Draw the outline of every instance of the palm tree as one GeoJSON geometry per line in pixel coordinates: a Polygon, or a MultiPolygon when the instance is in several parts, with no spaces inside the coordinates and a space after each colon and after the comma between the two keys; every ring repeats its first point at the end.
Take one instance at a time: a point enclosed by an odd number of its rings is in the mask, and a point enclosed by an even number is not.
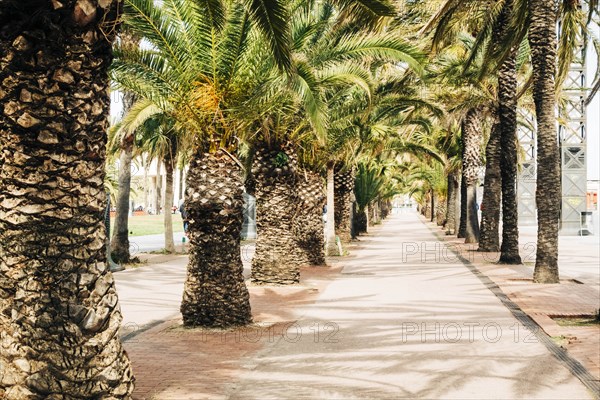
{"type": "MultiPolygon", "coordinates": [[[[252,73],[253,64],[245,63],[251,28],[248,12],[240,4],[234,3],[216,13],[206,13],[201,4],[176,0],[164,2],[162,6],[155,6],[151,0],[128,0],[125,5],[124,23],[153,46],[151,50],[141,49],[130,51],[119,49],[113,69],[116,81],[122,86],[138,94],[141,100],[152,103],[144,114],[149,118],[154,114],[166,114],[176,122],[176,129],[187,134],[192,146],[185,201],[189,224],[190,254],[187,277],[181,309],[185,326],[220,326],[243,325],[251,320],[249,298],[242,273],[243,269],[240,254],[240,234],[243,211],[242,191],[243,187],[240,163],[233,154],[237,145],[232,107],[242,102],[256,80],[252,73]]],[[[168,159],[174,162],[175,158],[172,152],[168,159]]]]}
{"type": "Polygon", "coordinates": [[[538,144],[537,155],[538,168],[536,196],[536,201],[538,209],[538,231],[536,261],[534,273],[534,281],[538,283],[559,283],[558,262],[558,227],[561,199],[561,185],[559,152],[555,112],[556,103],[555,96],[556,56],[556,2],[544,0],[529,0],[528,8],[530,21],[528,38],[531,50],[531,60],[533,68],[533,92],[536,114],[538,144]]]}
{"type": "Polygon", "coordinates": [[[257,237],[255,254],[252,260],[252,279],[254,283],[285,284],[298,283],[300,278],[300,263],[305,260],[299,258],[295,232],[295,220],[298,213],[299,201],[297,189],[298,173],[298,158],[295,150],[290,142],[274,144],[262,141],[265,145],[255,151],[252,173],[255,180],[255,187],[257,218],[257,237]]]}
{"type": "MultiPolygon", "coordinates": [[[[128,223],[129,215],[131,184],[131,168],[133,157],[133,149],[134,135],[129,135],[122,138],[117,148],[120,152],[119,161],[118,192],[115,205],[116,209],[113,234],[111,239],[110,248],[113,260],[118,263],[128,263],[131,257],[130,253],[129,232],[128,223]]],[[[127,94],[123,96],[125,108],[130,108],[133,103],[133,99],[127,94]]]]}
{"type": "MultiPolygon", "coordinates": [[[[500,143],[501,151],[500,162],[502,193],[502,240],[499,263],[507,264],[521,264],[521,259],[519,253],[518,213],[516,187],[517,165],[517,90],[518,86],[517,75],[517,49],[514,45],[500,64],[498,71],[498,111],[500,134],[500,143]]],[[[509,29],[511,13],[513,12],[513,0],[505,0],[495,28],[495,36],[497,41],[506,41],[505,37],[511,34],[509,29]]]]}
{"type": "MultiPolygon", "coordinates": [[[[504,92],[508,95],[512,90],[512,97],[516,97],[512,66],[514,49],[518,47],[526,36],[531,49],[531,61],[533,68],[533,87],[539,133],[538,140],[545,147],[538,152],[538,188],[536,197],[543,201],[538,202],[538,240],[535,279],[539,282],[558,282],[557,252],[558,236],[558,216],[560,212],[560,167],[554,123],[550,123],[556,102],[549,92],[561,86],[571,65],[577,45],[575,38],[580,37],[580,31],[585,24],[580,8],[581,2],[569,0],[553,1],[530,0],[521,2],[502,0],[490,2],[481,2],[458,0],[448,0],[428,25],[447,25],[452,19],[449,15],[459,10],[472,10],[475,6],[487,16],[488,28],[481,29],[479,45],[485,45],[487,35],[498,30],[489,28],[495,25],[505,32],[502,36],[495,35],[496,46],[488,46],[488,65],[499,65],[508,79],[504,92]],[[557,10],[562,21],[557,63],[556,38],[556,24],[557,10]]],[[[509,197],[506,207],[510,207],[506,220],[507,236],[503,237],[502,258],[505,262],[518,263],[516,217],[512,212],[514,203],[510,197],[515,167],[505,170],[507,184],[503,184],[503,196],[509,197]]],[[[504,144],[512,146],[513,128],[516,124],[510,110],[511,121],[506,126],[504,144]]],[[[598,1],[589,0],[588,24],[593,16],[598,13],[598,1]]],[[[511,147],[503,153],[506,163],[513,164],[516,159],[511,147]]],[[[484,46],[477,46],[476,54],[484,46]]],[[[513,98],[507,110],[512,109],[513,98]]],[[[598,76],[594,85],[598,84],[598,76]]]]}
{"type": "Polygon", "coordinates": [[[479,228],[477,198],[478,176],[481,163],[481,140],[482,136],[481,127],[481,109],[473,108],[468,111],[462,122],[462,126],[463,160],[462,179],[465,183],[466,193],[466,219],[465,243],[476,243],[479,239],[479,228]]]}
{"type": "MultiPolygon", "coordinates": [[[[165,183],[164,197],[161,192],[163,214],[165,245],[164,250],[170,253],[175,252],[175,248],[173,236],[172,215],[170,211],[174,201],[174,172],[179,155],[184,145],[182,141],[182,134],[177,128],[175,121],[166,114],[157,114],[153,103],[147,100],[141,100],[131,107],[121,121],[113,127],[113,134],[109,141],[113,148],[119,149],[114,142],[131,141],[131,151],[127,153],[130,158],[134,155],[146,156],[145,163],[149,163],[155,159],[157,163],[158,181],[160,181],[160,166],[164,164],[165,168],[165,183]]],[[[160,193],[162,185],[157,187],[156,191],[160,193]]],[[[161,204],[156,200],[154,204],[161,204]]],[[[127,167],[121,165],[121,169],[127,167]]],[[[121,188],[118,194],[121,195],[121,188]]]]}
{"type": "Polygon", "coordinates": [[[323,206],[325,201],[324,181],[320,175],[310,170],[305,169],[299,173],[298,180],[298,200],[299,198],[298,210],[295,221],[294,232],[298,246],[300,250],[300,261],[301,265],[321,266],[325,265],[324,236],[324,231],[322,215],[323,206]]]}
{"type": "Polygon", "coordinates": [[[410,165],[406,168],[406,174],[403,180],[404,191],[408,192],[417,201],[420,206],[421,212],[426,218],[431,218],[435,213],[434,207],[432,207],[432,200],[435,196],[442,197],[447,193],[446,180],[444,168],[443,164],[439,162],[431,163],[431,160],[424,159],[422,160],[415,160],[414,158],[410,160],[410,165]]]}
{"type": "Polygon", "coordinates": [[[369,220],[369,205],[373,203],[380,195],[385,183],[384,173],[385,169],[373,162],[369,164],[363,163],[359,163],[356,178],[354,191],[355,193],[357,206],[356,225],[356,229],[357,233],[364,233],[368,232],[369,220]]]}
{"type": "MultiPolygon", "coordinates": [[[[155,159],[157,162],[157,172],[161,163],[165,168],[165,182],[164,195],[162,199],[164,235],[164,250],[169,253],[175,252],[175,247],[173,235],[173,229],[171,209],[174,203],[174,173],[179,154],[184,146],[182,139],[182,134],[177,128],[175,121],[166,115],[161,115],[157,114],[151,118],[144,121],[143,125],[137,128],[140,132],[137,139],[137,152],[141,154],[147,154],[148,161],[155,159]]],[[[144,112],[145,107],[152,107],[151,103],[142,101],[137,104],[128,115],[128,119],[134,119],[133,124],[135,124],[135,118],[144,112]]],[[[161,185],[157,188],[157,192],[161,194],[161,185]]],[[[158,209],[161,203],[156,202],[158,209]]],[[[160,173],[157,179],[161,180],[160,173]]],[[[131,122],[127,119],[126,123],[131,122]]]]}
{"type": "MultiPolygon", "coordinates": [[[[292,26],[293,60],[293,71],[285,80],[276,75],[264,85],[260,98],[263,103],[274,104],[273,100],[266,101],[266,94],[280,93],[276,100],[278,107],[261,105],[247,108],[260,110],[259,133],[250,138],[259,155],[253,168],[253,176],[257,180],[264,176],[273,176],[272,170],[282,167],[273,161],[279,154],[291,160],[297,159],[287,142],[298,142],[300,137],[310,131],[315,142],[322,143],[332,129],[330,117],[332,104],[343,103],[346,94],[353,92],[370,92],[370,73],[364,66],[370,63],[404,60],[413,66],[417,64],[412,55],[417,52],[393,34],[379,35],[356,26],[356,21],[335,13],[331,4],[326,3],[318,6],[303,5],[294,10],[294,22],[292,26]],[[264,127],[286,119],[276,114],[291,114],[285,123],[279,122],[266,132],[264,127]],[[294,108],[308,117],[308,124],[294,108]],[[282,146],[291,149],[280,154],[282,146]],[[301,135],[292,136],[290,132],[300,132],[301,135]],[[254,172],[269,171],[266,175],[254,172]],[[265,156],[267,149],[271,156],[265,156]]],[[[280,187],[267,183],[257,195],[257,210],[259,215],[262,204],[269,204],[268,210],[270,222],[262,235],[259,228],[256,253],[253,262],[253,278],[254,282],[269,283],[279,279],[269,278],[268,273],[295,268],[299,248],[291,249],[295,242],[286,225],[298,215],[298,210],[294,207],[298,178],[295,173],[289,175],[289,182],[280,187]],[[269,199],[277,199],[285,207],[273,207],[269,199]],[[284,193],[288,193],[289,199],[282,200],[284,193]]],[[[340,227],[340,220],[344,229],[338,232],[345,239],[350,239],[350,200],[353,176],[345,176],[342,186],[340,182],[342,161],[337,160],[328,164],[334,175],[334,185],[338,190],[334,206],[328,205],[328,212],[335,213],[327,221],[340,227]]],[[[329,243],[337,250],[335,231],[331,229],[329,243]]],[[[351,171],[352,165],[346,169],[351,171]]]]}
{"type": "MultiPolygon", "coordinates": [[[[117,262],[125,263],[129,262],[131,257],[130,253],[129,232],[128,226],[130,201],[131,181],[131,168],[133,157],[133,134],[126,137],[122,137],[118,147],[120,153],[119,162],[119,190],[117,199],[115,203],[116,209],[113,234],[111,239],[110,248],[113,260],[117,262]]],[[[130,47],[135,47],[139,45],[139,40],[134,36],[122,31],[119,36],[122,46],[130,47]]],[[[135,96],[131,93],[125,92],[122,97],[123,111],[121,117],[127,113],[127,112],[135,102],[135,96]]]]}
{"type": "Polygon", "coordinates": [[[119,5],[116,1],[88,1],[83,9],[80,2],[66,1],[51,7],[45,2],[24,3],[10,0],[0,5],[0,77],[2,84],[0,91],[0,149],[0,251],[3,255],[0,260],[0,327],[2,335],[0,398],[45,398],[50,395],[68,398],[129,398],[133,388],[133,379],[128,358],[121,345],[118,334],[122,318],[112,275],[107,266],[103,218],[106,202],[104,187],[106,130],[108,126],[108,70],[119,5]]]}
{"type": "Polygon", "coordinates": [[[355,176],[354,166],[338,163],[334,169],[334,208],[335,230],[340,239],[344,242],[350,241],[352,237],[352,211],[353,195],[355,184],[355,176]]]}
{"type": "Polygon", "coordinates": [[[457,230],[457,216],[458,194],[461,174],[462,162],[462,149],[460,133],[460,129],[457,124],[451,122],[447,130],[441,130],[437,133],[438,137],[434,139],[436,151],[443,155],[445,170],[447,177],[445,186],[446,190],[446,198],[444,224],[446,231],[446,235],[455,235],[457,230]]]}
{"type": "Polygon", "coordinates": [[[482,214],[480,230],[480,237],[478,251],[487,252],[498,252],[500,248],[499,227],[501,202],[502,184],[500,161],[501,153],[501,139],[500,124],[496,122],[493,125],[485,150],[486,160],[483,197],[481,202],[482,206],[482,214]]]}
{"type": "Polygon", "coordinates": [[[457,236],[465,239],[465,243],[476,243],[479,239],[479,223],[477,215],[477,197],[478,176],[481,165],[481,146],[484,133],[485,120],[494,98],[493,82],[486,80],[480,80],[476,79],[477,68],[467,66],[469,50],[473,45],[475,38],[463,32],[458,36],[459,40],[441,51],[429,67],[429,84],[434,85],[431,90],[436,98],[447,105],[450,124],[460,121],[462,148],[462,174],[460,185],[460,222],[457,236]]]}

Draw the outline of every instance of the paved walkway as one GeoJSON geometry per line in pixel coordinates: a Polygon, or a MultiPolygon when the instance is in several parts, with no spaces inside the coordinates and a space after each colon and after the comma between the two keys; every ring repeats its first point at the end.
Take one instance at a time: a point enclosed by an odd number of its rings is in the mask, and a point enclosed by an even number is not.
{"type": "MultiPolygon", "coordinates": [[[[250,287],[257,328],[256,332],[234,332],[230,341],[220,333],[201,331],[188,331],[177,328],[178,320],[167,321],[125,343],[131,356],[138,381],[137,398],[184,399],[208,398],[251,399],[352,399],[356,398],[527,399],[592,399],[587,390],[505,307],[464,264],[453,257],[441,259],[439,242],[417,215],[412,213],[393,216],[370,236],[363,239],[353,257],[341,260],[344,269],[332,279],[311,276],[317,268],[304,272],[303,285],[291,288],[271,287],[250,287]],[[319,293],[310,297],[306,293],[319,293]]],[[[124,313],[127,322],[127,301],[122,293],[124,313]]],[[[126,288],[117,274],[119,293],[126,288]]],[[[160,305],[162,293],[150,295],[160,305]]],[[[157,286],[164,278],[157,274],[157,286]]]]}

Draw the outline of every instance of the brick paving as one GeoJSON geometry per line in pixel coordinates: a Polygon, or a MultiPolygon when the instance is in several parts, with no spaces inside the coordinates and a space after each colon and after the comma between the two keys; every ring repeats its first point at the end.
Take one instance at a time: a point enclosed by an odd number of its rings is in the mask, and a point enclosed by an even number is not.
{"type": "Polygon", "coordinates": [[[254,321],[253,325],[242,329],[226,330],[186,329],[182,327],[180,318],[170,319],[125,341],[124,346],[132,361],[136,380],[134,399],[188,400],[197,399],[215,399],[226,398],[228,392],[234,389],[236,378],[244,368],[243,364],[267,344],[282,337],[294,322],[292,310],[297,306],[310,303],[340,271],[340,267],[306,267],[301,270],[302,285],[285,287],[249,285],[254,321]]]}

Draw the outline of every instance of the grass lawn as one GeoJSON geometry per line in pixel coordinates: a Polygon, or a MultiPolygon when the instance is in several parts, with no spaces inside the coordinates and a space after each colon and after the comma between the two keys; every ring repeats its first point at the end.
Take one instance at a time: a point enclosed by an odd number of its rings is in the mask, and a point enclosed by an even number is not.
{"type": "MultiPolygon", "coordinates": [[[[163,221],[164,217],[163,215],[145,215],[141,216],[130,216],[128,224],[130,236],[140,236],[164,233],[164,225],[163,221]]],[[[178,214],[172,214],[173,224],[173,232],[183,232],[183,225],[181,215],[177,213],[178,214]]],[[[111,231],[114,227],[114,218],[111,218],[111,231]]]]}

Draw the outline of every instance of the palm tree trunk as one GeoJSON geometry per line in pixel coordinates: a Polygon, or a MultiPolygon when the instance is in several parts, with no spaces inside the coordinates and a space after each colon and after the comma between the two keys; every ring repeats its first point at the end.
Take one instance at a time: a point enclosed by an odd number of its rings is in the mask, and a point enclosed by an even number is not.
{"type": "Polygon", "coordinates": [[[359,233],[357,224],[360,217],[358,214],[358,205],[356,201],[352,201],[352,208],[351,212],[352,218],[352,227],[351,231],[352,237],[353,240],[358,238],[359,233]]]}
{"type": "Polygon", "coordinates": [[[113,259],[116,263],[126,263],[130,261],[129,242],[128,236],[129,232],[128,226],[131,183],[131,167],[133,152],[133,142],[126,137],[127,143],[123,143],[120,159],[120,165],[118,182],[119,188],[116,203],[116,212],[114,224],[114,229],[110,247],[113,259]]]}
{"type": "Polygon", "coordinates": [[[423,210],[423,214],[427,220],[431,218],[431,195],[429,191],[426,192],[424,201],[423,210]]]}
{"type": "Polygon", "coordinates": [[[492,128],[491,134],[486,147],[486,167],[484,183],[484,190],[482,203],[482,214],[480,238],[478,251],[487,252],[496,252],[500,251],[499,230],[501,192],[502,188],[500,165],[501,139],[501,132],[499,123],[495,123],[492,128]]]}
{"type": "Polygon", "coordinates": [[[458,238],[466,238],[467,222],[467,187],[466,182],[463,175],[460,182],[460,197],[459,195],[460,216],[459,227],[457,235],[458,238]]]}
{"type": "Polygon", "coordinates": [[[352,196],[354,188],[354,174],[352,170],[344,170],[342,166],[338,166],[335,170],[334,175],[335,195],[334,199],[335,205],[335,231],[342,241],[347,242],[351,240],[351,218],[352,196]]]}
{"type": "Polygon", "coordinates": [[[327,218],[326,227],[326,253],[328,256],[335,255],[339,255],[339,250],[336,242],[335,219],[335,207],[334,202],[335,198],[334,191],[335,193],[334,184],[334,163],[330,161],[327,165],[327,212],[326,214],[327,218]]]}
{"type": "MultiPolygon", "coordinates": [[[[502,219],[503,223],[501,253],[499,262],[505,264],[521,264],[521,258],[519,254],[518,212],[516,194],[517,156],[517,84],[516,51],[513,51],[500,67],[498,78],[499,108],[499,115],[501,131],[501,155],[500,160],[502,180],[502,219]]],[[[512,5],[512,1],[508,1],[508,6],[512,5]]],[[[508,22],[508,15],[505,20],[508,22]]]]}
{"type": "Polygon", "coordinates": [[[305,265],[320,266],[325,265],[324,234],[322,214],[322,210],[325,199],[324,187],[322,178],[317,174],[306,170],[304,174],[300,174],[299,179],[298,191],[300,203],[299,211],[295,223],[295,233],[297,245],[301,251],[301,264],[305,265]]]}
{"type": "Polygon", "coordinates": [[[477,200],[477,194],[478,174],[481,163],[480,151],[481,143],[480,110],[475,109],[470,109],[463,120],[462,127],[463,153],[463,177],[466,187],[466,204],[467,208],[466,217],[465,243],[476,243],[479,239],[479,228],[477,200]]]}
{"type": "Polygon", "coordinates": [[[446,212],[444,199],[438,199],[437,205],[436,216],[436,224],[439,226],[443,226],[445,222],[445,218],[446,212]]]}
{"type": "Polygon", "coordinates": [[[75,1],[63,1],[52,8],[48,2],[31,2],[3,1],[0,10],[0,110],[0,264],[0,398],[17,399],[66,398],[72,399],[130,399],[134,381],[129,360],[118,339],[122,317],[112,274],[107,267],[106,236],[103,217],[106,206],[104,183],[109,105],[108,75],[119,2],[109,0],[104,2],[88,1],[84,12],[75,1]]]}
{"type": "Polygon", "coordinates": [[[185,166],[181,165],[179,171],[179,178],[178,197],[179,199],[183,199],[183,195],[184,191],[183,192],[184,184],[184,167],[185,166]]]}
{"type": "Polygon", "coordinates": [[[388,200],[380,200],[381,217],[382,219],[386,219],[389,215],[390,209],[388,200]]]}
{"type": "Polygon", "coordinates": [[[454,173],[450,173],[447,178],[448,184],[447,211],[446,209],[446,235],[454,235],[456,232],[456,226],[457,206],[456,208],[457,200],[458,182],[454,173]]]}
{"type": "Polygon", "coordinates": [[[144,211],[147,211],[149,202],[149,185],[148,176],[150,164],[149,166],[149,160],[148,156],[146,156],[144,162],[144,178],[143,176],[144,182],[144,211]]]}
{"type": "Polygon", "coordinates": [[[172,210],[174,199],[174,174],[176,155],[176,145],[173,141],[170,147],[172,152],[166,156],[164,160],[165,167],[166,183],[163,209],[164,211],[164,216],[163,220],[164,224],[165,246],[165,251],[169,253],[175,253],[175,247],[173,235],[172,210]]]}
{"type": "Polygon", "coordinates": [[[357,235],[364,233],[367,233],[367,220],[366,209],[362,209],[358,208],[355,220],[355,230],[357,235]]]}
{"type": "Polygon", "coordinates": [[[252,319],[248,292],[244,280],[240,244],[240,236],[243,220],[243,183],[240,168],[235,161],[222,151],[212,155],[196,150],[191,161],[187,179],[185,204],[188,216],[189,228],[190,253],[181,309],[184,326],[226,327],[244,325],[250,323],[252,319]]]}
{"type": "Polygon", "coordinates": [[[155,211],[155,215],[159,215],[161,213],[161,209],[162,201],[161,203],[162,191],[162,184],[161,163],[162,163],[160,159],[157,159],[156,176],[156,178],[155,183],[156,181],[155,202],[154,200],[156,210],[155,211]]]}
{"type": "Polygon", "coordinates": [[[556,49],[557,44],[556,26],[557,6],[555,0],[529,0],[529,7],[530,21],[528,40],[531,48],[533,72],[533,91],[538,131],[538,145],[537,158],[538,162],[536,200],[538,211],[538,231],[536,261],[534,273],[534,281],[538,283],[559,283],[558,261],[558,225],[560,213],[561,191],[560,163],[555,112],[555,95],[556,49]]]}
{"type": "Polygon", "coordinates": [[[435,194],[433,190],[430,190],[431,211],[430,222],[433,222],[435,217],[435,211],[436,207],[435,194]]]}
{"type": "MultiPolygon", "coordinates": [[[[129,243],[128,234],[129,236],[128,222],[130,211],[131,173],[131,167],[133,155],[133,151],[134,133],[123,138],[121,144],[121,150],[119,166],[118,189],[118,193],[116,201],[116,211],[113,235],[110,245],[111,256],[116,263],[126,263],[130,261],[129,243]]],[[[135,101],[135,95],[130,92],[125,92],[122,98],[123,104],[123,116],[131,107],[135,101]]],[[[135,43],[130,35],[122,34],[120,39],[127,41],[130,46],[135,43]]]]}
{"type": "Polygon", "coordinates": [[[285,285],[298,283],[300,276],[300,267],[303,256],[298,246],[294,232],[294,225],[298,210],[297,183],[298,179],[297,166],[297,157],[295,151],[290,145],[274,146],[269,146],[265,143],[258,143],[253,163],[252,173],[255,180],[257,237],[255,254],[252,260],[252,282],[260,284],[272,284],[285,285]]]}

